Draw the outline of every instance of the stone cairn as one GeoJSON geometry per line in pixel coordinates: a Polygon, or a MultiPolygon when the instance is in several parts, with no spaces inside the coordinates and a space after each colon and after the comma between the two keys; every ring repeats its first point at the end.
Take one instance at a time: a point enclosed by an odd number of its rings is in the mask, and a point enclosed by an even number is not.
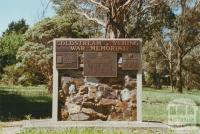
{"type": "Polygon", "coordinates": [[[125,76],[124,81],[124,85],[117,84],[108,86],[110,85],[104,83],[100,83],[97,78],[88,78],[82,79],[84,78],[61,77],[61,82],[62,90],[59,90],[59,120],[79,121],[100,120],[105,121],[110,120],[116,120],[120,121],[124,120],[129,121],[136,120],[136,81],[129,77],[130,76],[125,76]]]}

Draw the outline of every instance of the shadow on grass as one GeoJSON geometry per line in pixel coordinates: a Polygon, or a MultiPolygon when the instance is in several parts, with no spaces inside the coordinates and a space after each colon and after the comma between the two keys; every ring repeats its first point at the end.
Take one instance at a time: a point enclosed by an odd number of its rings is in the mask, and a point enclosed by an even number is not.
{"type": "Polygon", "coordinates": [[[27,95],[14,94],[7,91],[1,91],[0,89],[0,121],[9,121],[26,119],[25,116],[26,115],[30,115],[31,113],[31,118],[37,119],[51,117],[52,102],[51,97],[47,95],[40,96],[33,95],[35,96],[27,95]]]}

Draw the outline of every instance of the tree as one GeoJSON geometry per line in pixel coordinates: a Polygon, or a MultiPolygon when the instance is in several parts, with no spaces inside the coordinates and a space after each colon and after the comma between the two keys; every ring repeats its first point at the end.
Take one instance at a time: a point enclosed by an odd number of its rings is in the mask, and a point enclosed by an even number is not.
{"type": "Polygon", "coordinates": [[[152,47],[154,47],[154,53],[159,53],[159,57],[156,58],[158,58],[163,62],[161,63],[167,65],[167,69],[169,73],[170,79],[170,83],[171,89],[173,92],[174,84],[174,80],[173,82],[174,75],[174,71],[173,71],[175,67],[176,51],[175,47],[172,44],[169,38],[168,33],[169,31],[165,29],[164,28],[162,33],[155,32],[153,35],[154,38],[151,40],[151,44],[148,44],[152,47]],[[154,45],[151,45],[152,44],[154,45]]]}
{"type": "Polygon", "coordinates": [[[49,91],[51,91],[52,85],[52,64],[53,58],[52,51],[52,47],[47,48],[45,45],[37,43],[34,43],[28,42],[19,49],[17,54],[17,58],[24,66],[24,68],[32,68],[32,69],[36,68],[41,72],[48,82],[48,87],[49,91]]]}
{"type": "Polygon", "coordinates": [[[3,33],[2,38],[0,40],[0,73],[4,72],[3,71],[3,68],[7,66],[8,65],[14,64],[18,61],[16,61],[16,56],[15,56],[17,52],[19,47],[21,47],[24,43],[25,40],[24,39],[23,35],[26,31],[28,29],[28,25],[26,23],[24,19],[18,20],[20,21],[14,22],[14,21],[9,24],[7,29],[3,33]]]}
{"type": "Polygon", "coordinates": [[[92,28],[95,27],[95,24],[90,22],[87,20],[77,15],[73,14],[69,14],[68,16],[56,16],[52,18],[47,18],[36,24],[25,33],[25,37],[27,41],[32,42],[45,44],[46,45],[55,38],[63,37],[80,38],[80,37],[83,38],[89,37],[95,34],[96,31],[93,31],[92,28]]]}
{"type": "Polygon", "coordinates": [[[176,16],[175,27],[172,29],[170,34],[169,35],[172,43],[176,50],[176,87],[178,92],[182,93],[183,89],[183,80],[182,76],[183,62],[186,55],[188,54],[195,48],[199,45],[200,45],[200,33],[199,26],[200,28],[199,18],[200,10],[200,5],[199,1],[181,0],[179,1],[175,1],[175,4],[179,6],[181,11],[180,15],[178,15],[176,16]]]}
{"type": "MultiPolygon", "coordinates": [[[[182,76],[183,72],[184,74],[184,68],[185,64],[184,60],[186,60],[186,58],[189,63],[192,63],[192,59],[188,58],[190,54],[190,52],[196,49],[196,47],[200,45],[199,16],[199,3],[194,1],[193,0],[192,4],[187,2],[189,2],[189,0],[183,0],[179,1],[172,1],[175,3],[171,3],[171,8],[173,8],[178,7],[181,12],[178,14],[176,13],[173,23],[172,27],[166,27],[168,26],[163,27],[163,31],[161,33],[157,32],[156,31],[153,35],[154,39],[152,39],[155,45],[154,46],[157,52],[158,50],[162,56],[163,61],[165,60],[168,66],[169,73],[170,75],[171,87],[176,86],[177,91],[181,93],[184,85],[184,80],[185,80],[182,76]],[[175,80],[176,84],[175,86],[173,77],[177,78],[175,80]],[[191,61],[188,61],[190,59],[191,61]]],[[[186,67],[185,70],[187,70],[190,68],[186,63],[186,67]]]]}
{"type": "Polygon", "coordinates": [[[13,32],[20,34],[24,34],[27,30],[29,27],[26,23],[27,22],[23,19],[22,19],[18,21],[17,22],[13,21],[9,24],[7,30],[6,28],[5,33],[4,31],[2,36],[9,34],[13,32]]]}
{"type": "Polygon", "coordinates": [[[79,9],[76,11],[81,15],[85,16],[88,20],[96,22],[100,25],[104,27],[106,32],[105,33],[105,37],[116,38],[123,38],[128,36],[128,24],[130,21],[131,17],[135,19],[134,22],[136,22],[140,15],[144,13],[154,7],[160,4],[160,2],[156,0],[152,1],[140,0],[75,0],[74,3],[70,0],[51,0],[55,3],[54,4],[59,6],[60,10],[58,11],[63,11],[61,10],[67,7],[68,7],[66,3],[73,3],[75,8],[79,9]],[[65,5],[67,6],[62,6],[65,5]]]}
{"type": "Polygon", "coordinates": [[[145,68],[146,73],[147,71],[146,79],[147,77],[146,82],[147,82],[146,85],[148,86],[152,86],[158,89],[160,89],[162,86],[163,82],[161,82],[166,74],[167,74],[166,71],[168,68],[167,63],[168,63],[165,57],[156,45],[157,44],[157,40],[155,38],[151,40],[146,42],[144,45],[143,50],[143,65],[145,68]]]}
{"type": "Polygon", "coordinates": [[[72,38],[86,38],[94,36],[97,34],[100,34],[96,23],[88,21],[87,19],[72,11],[74,9],[70,9],[67,14],[63,15],[62,14],[55,16],[51,18],[47,18],[36,24],[25,33],[26,44],[19,49],[17,56],[18,58],[21,62],[26,68],[30,68],[36,70],[42,74],[45,78],[47,82],[49,92],[53,91],[52,90],[52,82],[53,84],[52,77],[52,51],[53,53],[52,46],[52,40],[55,38],[65,37],[72,38]]]}
{"type": "Polygon", "coordinates": [[[18,48],[22,46],[23,45],[25,40],[24,39],[23,35],[22,34],[18,34],[14,32],[9,34],[4,34],[3,38],[1,39],[0,50],[0,62],[1,60],[0,68],[0,72],[2,72],[4,67],[8,65],[11,65],[16,63],[17,62],[16,58],[16,54],[18,50],[18,48]]]}

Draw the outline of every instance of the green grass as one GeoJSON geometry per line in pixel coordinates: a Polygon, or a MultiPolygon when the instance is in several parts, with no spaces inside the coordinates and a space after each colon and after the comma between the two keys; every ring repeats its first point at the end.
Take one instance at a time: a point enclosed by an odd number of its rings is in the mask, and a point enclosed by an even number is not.
{"type": "MultiPolygon", "coordinates": [[[[25,119],[30,118],[46,118],[51,117],[51,95],[49,95],[47,90],[45,86],[32,86],[28,87],[16,86],[10,86],[0,85],[0,121],[8,121],[25,119]]],[[[159,90],[154,89],[150,88],[144,88],[143,91],[143,120],[146,121],[151,121],[166,122],[167,120],[167,109],[166,109],[169,102],[175,99],[180,98],[188,98],[194,100],[194,101],[197,105],[199,109],[198,111],[198,115],[197,120],[199,125],[200,123],[200,91],[196,90],[188,91],[184,91],[183,94],[173,93],[168,89],[166,88],[159,90]]]]}
{"type": "Polygon", "coordinates": [[[145,130],[139,129],[135,130],[131,129],[115,129],[117,128],[113,129],[113,128],[108,129],[92,128],[68,128],[70,129],[59,130],[43,129],[27,129],[21,132],[20,134],[173,134],[173,132],[169,130],[170,131],[156,130],[147,129],[145,130]]]}
{"type": "MultiPolygon", "coordinates": [[[[52,97],[49,95],[47,90],[45,86],[24,87],[20,86],[10,86],[0,85],[0,121],[10,121],[26,119],[30,119],[51,118],[52,97]]],[[[198,126],[200,123],[200,91],[196,90],[188,91],[184,91],[183,94],[176,93],[172,93],[169,89],[165,88],[158,90],[150,88],[143,88],[143,120],[146,121],[167,122],[167,106],[169,102],[175,99],[182,98],[192,99],[196,103],[198,107],[197,120],[198,126]]],[[[71,134],[75,134],[80,132],[80,127],[79,129],[73,128],[75,129],[56,130],[46,129],[32,129],[24,130],[21,134],[66,134],[70,133],[71,134]]],[[[132,130],[127,132],[121,131],[122,132],[113,130],[111,134],[117,134],[124,133],[129,134],[129,132],[132,134],[138,134],[142,133],[147,134],[153,134],[156,133],[152,130],[144,130],[144,132],[140,132],[143,130],[132,130]]],[[[81,129],[81,134],[93,134],[96,129],[87,128],[89,129],[81,129]]],[[[100,130],[99,128],[97,134],[106,133],[110,132],[112,130],[100,130]]],[[[159,130],[155,132],[158,134],[171,133],[171,132],[163,132],[159,130]]],[[[2,127],[0,123],[0,132],[2,127]]]]}
{"type": "Polygon", "coordinates": [[[183,94],[176,93],[172,93],[169,89],[165,88],[158,90],[150,88],[144,88],[143,95],[143,120],[146,121],[151,121],[166,122],[167,120],[168,115],[167,114],[167,106],[169,102],[175,99],[184,98],[190,99],[194,101],[197,104],[198,108],[197,119],[197,123],[200,124],[200,91],[196,90],[188,91],[184,91],[183,94]]]}
{"type": "Polygon", "coordinates": [[[41,118],[46,118],[51,116],[51,95],[49,95],[47,89],[44,87],[46,86],[29,87],[15,86],[10,86],[0,85],[0,121],[10,121],[26,119],[27,117],[40,119],[41,118]]]}

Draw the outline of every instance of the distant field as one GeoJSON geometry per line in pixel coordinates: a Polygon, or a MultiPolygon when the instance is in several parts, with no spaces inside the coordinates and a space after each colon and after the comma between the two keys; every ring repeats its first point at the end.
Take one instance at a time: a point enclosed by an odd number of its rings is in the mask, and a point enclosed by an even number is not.
{"type": "MultiPolygon", "coordinates": [[[[44,86],[25,87],[17,86],[10,86],[0,85],[0,121],[10,121],[26,119],[31,118],[37,119],[44,118],[51,118],[51,104],[52,100],[51,95],[49,95],[46,87],[44,86]]],[[[197,115],[198,115],[197,119],[199,125],[200,123],[200,91],[196,90],[190,91],[186,91],[182,94],[173,93],[168,89],[164,88],[160,90],[158,90],[150,88],[144,88],[143,93],[143,120],[146,121],[150,121],[167,122],[167,109],[166,109],[169,102],[174,99],[181,98],[188,98],[194,100],[194,101],[197,105],[199,109],[197,115]]]]}

